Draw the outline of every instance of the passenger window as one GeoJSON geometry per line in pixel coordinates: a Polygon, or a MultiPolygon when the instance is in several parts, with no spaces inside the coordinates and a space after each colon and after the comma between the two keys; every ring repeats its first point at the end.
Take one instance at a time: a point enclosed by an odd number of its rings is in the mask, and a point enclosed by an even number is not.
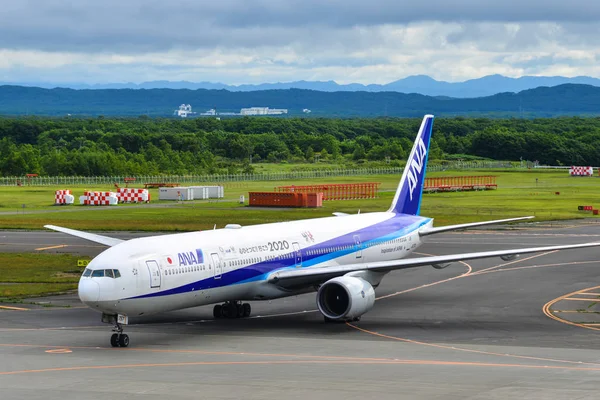
{"type": "Polygon", "coordinates": [[[114,278],[113,271],[112,269],[108,269],[106,270],[105,271],[105,276],[107,277],[114,278]]]}
{"type": "Polygon", "coordinates": [[[92,277],[104,277],[104,270],[94,270],[92,273],[92,277]]]}
{"type": "Polygon", "coordinates": [[[83,273],[83,277],[89,277],[91,275],[92,271],[93,270],[91,270],[87,268],[86,268],[83,273]]]}

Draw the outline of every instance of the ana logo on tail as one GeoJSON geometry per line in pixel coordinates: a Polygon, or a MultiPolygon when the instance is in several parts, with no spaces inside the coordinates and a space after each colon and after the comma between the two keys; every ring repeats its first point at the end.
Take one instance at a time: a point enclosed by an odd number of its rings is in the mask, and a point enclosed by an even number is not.
{"type": "Polygon", "coordinates": [[[415,149],[415,155],[411,160],[409,168],[407,172],[407,179],[409,187],[409,192],[410,200],[414,199],[413,198],[413,193],[416,188],[418,184],[418,177],[421,172],[423,168],[427,153],[427,148],[422,140],[419,136],[415,149]]]}
{"type": "Polygon", "coordinates": [[[421,198],[432,130],[434,115],[426,115],[423,119],[418,133],[410,153],[399,184],[391,206],[388,211],[399,214],[418,215],[420,210],[421,198]]]}

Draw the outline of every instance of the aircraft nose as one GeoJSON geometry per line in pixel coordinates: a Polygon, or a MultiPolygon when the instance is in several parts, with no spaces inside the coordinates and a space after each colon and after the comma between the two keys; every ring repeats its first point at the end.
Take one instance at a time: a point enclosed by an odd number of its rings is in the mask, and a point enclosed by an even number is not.
{"type": "Polygon", "coordinates": [[[78,290],[78,294],[81,301],[86,304],[93,303],[97,302],[99,298],[99,294],[100,290],[98,283],[91,279],[83,279],[79,281],[78,290]]]}

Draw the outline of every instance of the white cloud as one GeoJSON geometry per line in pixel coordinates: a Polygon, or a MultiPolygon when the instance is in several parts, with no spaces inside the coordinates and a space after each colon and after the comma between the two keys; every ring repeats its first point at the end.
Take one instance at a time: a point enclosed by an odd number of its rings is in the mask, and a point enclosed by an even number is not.
{"type": "Polygon", "coordinates": [[[386,83],[412,74],[426,74],[438,79],[457,81],[498,73],[510,76],[563,74],[600,76],[600,69],[594,63],[600,56],[600,2],[587,0],[559,1],[553,0],[505,1],[457,0],[431,0],[424,2],[389,0],[288,0],[284,2],[277,0],[232,0],[210,1],[180,0],[176,3],[156,0],[102,1],[29,0],[4,4],[0,19],[0,81],[40,81],[100,83],[157,80],[213,81],[233,84],[299,80],[334,80],[340,83],[386,83]]]}

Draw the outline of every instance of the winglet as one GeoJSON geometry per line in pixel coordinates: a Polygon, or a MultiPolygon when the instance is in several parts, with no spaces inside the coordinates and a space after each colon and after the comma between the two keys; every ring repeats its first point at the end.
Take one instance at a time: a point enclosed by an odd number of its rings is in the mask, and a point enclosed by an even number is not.
{"type": "Polygon", "coordinates": [[[44,225],[44,227],[49,229],[67,234],[98,243],[111,247],[123,242],[124,240],[119,239],[91,233],[71,229],[52,225],[44,225]]]}
{"type": "Polygon", "coordinates": [[[434,117],[433,115],[425,115],[416,138],[391,206],[388,212],[393,212],[397,214],[402,214],[417,215],[419,214],[425,174],[434,117]]]}

